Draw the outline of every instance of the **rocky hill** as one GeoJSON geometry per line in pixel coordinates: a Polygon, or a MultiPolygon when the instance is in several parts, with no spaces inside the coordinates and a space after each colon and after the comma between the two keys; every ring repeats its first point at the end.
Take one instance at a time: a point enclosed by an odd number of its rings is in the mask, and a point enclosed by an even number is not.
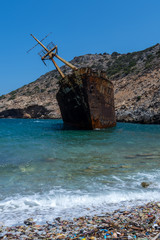
{"type": "MultiPolygon", "coordinates": [[[[142,51],[125,54],[121,54],[114,52],[110,55],[106,53],[100,54],[88,54],[74,58],[71,63],[78,67],[90,67],[94,69],[99,69],[105,71],[109,79],[114,82],[115,98],[115,102],[117,121],[148,123],[160,123],[160,44],[156,44],[156,45],[142,51]]],[[[56,99],[56,95],[58,88],[58,81],[60,77],[56,70],[54,70],[42,76],[35,81],[5,95],[0,96],[0,118],[6,118],[10,117],[17,118],[59,118],[61,117],[58,105],[56,99]]],[[[66,74],[71,71],[68,67],[64,66],[60,68],[66,74]]]]}

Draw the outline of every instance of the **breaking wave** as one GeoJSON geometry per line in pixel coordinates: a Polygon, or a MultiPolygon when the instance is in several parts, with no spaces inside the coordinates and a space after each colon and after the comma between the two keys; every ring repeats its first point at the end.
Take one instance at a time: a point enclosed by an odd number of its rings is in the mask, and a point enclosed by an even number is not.
{"type": "Polygon", "coordinates": [[[54,194],[54,190],[42,195],[38,194],[23,196],[18,195],[11,198],[7,198],[0,202],[0,210],[1,222],[6,225],[22,224],[25,219],[29,217],[33,217],[35,221],[39,223],[43,223],[46,221],[53,221],[55,217],[60,217],[63,219],[69,219],[80,216],[84,215],[105,214],[105,212],[110,212],[117,209],[121,207],[121,209],[128,207],[145,203],[149,201],[158,201],[160,196],[159,191],[145,190],[137,192],[121,192],[123,191],[115,192],[109,192],[108,194],[96,195],[82,194],[64,193],[54,194]]]}

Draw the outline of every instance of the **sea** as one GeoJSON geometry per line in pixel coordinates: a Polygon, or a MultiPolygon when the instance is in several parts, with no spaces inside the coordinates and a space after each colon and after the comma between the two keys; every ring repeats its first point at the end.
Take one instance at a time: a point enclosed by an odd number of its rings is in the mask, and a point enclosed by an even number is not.
{"type": "Polygon", "coordinates": [[[119,209],[127,209],[133,206],[143,204],[149,201],[160,201],[160,125],[148,125],[125,123],[117,123],[116,127],[103,130],[83,130],[65,129],[62,120],[11,119],[0,119],[0,224],[9,225],[23,224],[24,220],[31,217],[38,223],[53,222],[55,218],[70,219],[81,216],[100,215],[119,209]],[[143,181],[149,184],[148,188],[143,188],[141,184],[143,181]]]}

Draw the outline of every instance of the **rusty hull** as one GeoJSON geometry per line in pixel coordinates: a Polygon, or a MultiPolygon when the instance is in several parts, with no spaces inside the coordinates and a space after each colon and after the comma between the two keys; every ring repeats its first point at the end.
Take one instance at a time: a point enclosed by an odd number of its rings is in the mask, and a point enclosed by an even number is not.
{"type": "Polygon", "coordinates": [[[89,68],[82,68],[76,71],[71,74],[64,77],[59,83],[60,87],[56,97],[59,105],[64,123],[71,126],[76,127],[80,129],[100,129],[104,128],[113,127],[116,125],[116,121],[114,103],[114,95],[113,84],[107,78],[105,73],[100,71],[96,72],[89,68]]]}

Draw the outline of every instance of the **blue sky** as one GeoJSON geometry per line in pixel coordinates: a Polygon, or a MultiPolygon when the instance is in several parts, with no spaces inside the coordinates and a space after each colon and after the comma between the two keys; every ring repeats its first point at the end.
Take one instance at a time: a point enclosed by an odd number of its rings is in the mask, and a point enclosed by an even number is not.
{"type": "Polygon", "coordinates": [[[45,44],[51,41],[58,45],[59,51],[59,55],[69,61],[76,56],[91,53],[101,53],[106,52],[111,53],[114,51],[124,53],[141,50],[160,42],[160,0],[66,0],[0,0],[0,65],[0,95],[7,93],[35,80],[43,74],[54,69],[52,62],[45,67],[37,54],[42,48],[37,47],[27,55],[26,52],[29,49],[37,42],[31,38],[30,33],[34,35],[40,40],[51,31],[53,33],[44,42],[45,44]]]}

